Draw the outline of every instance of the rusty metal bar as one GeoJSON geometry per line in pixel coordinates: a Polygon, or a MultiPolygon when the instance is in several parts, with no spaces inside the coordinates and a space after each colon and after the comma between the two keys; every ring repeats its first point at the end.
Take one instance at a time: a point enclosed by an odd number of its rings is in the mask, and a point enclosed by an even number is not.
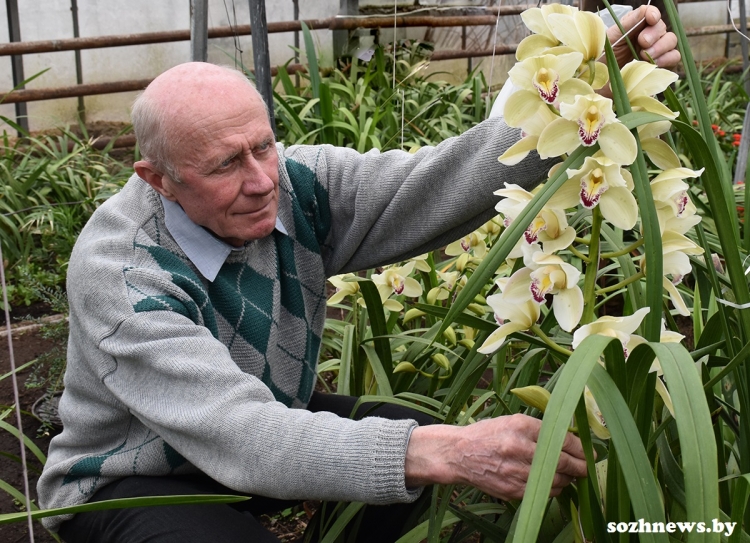
{"type": "Polygon", "coordinates": [[[77,85],[65,87],[53,88],[26,89],[14,91],[7,94],[2,103],[16,103],[83,96],[106,94],[131,91],[138,91],[144,89],[153,79],[142,79],[105,83],[77,85]]]}
{"type": "MultiPolygon", "coordinates": [[[[725,25],[716,25],[686,29],[685,32],[688,37],[709,35],[725,33],[730,33],[735,32],[734,27],[730,24],[725,25]]],[[[746,29],[750,29],[750,25],[746,25],[746,29]]],[[[739,24],[737,28],[742,28],[739,24]]]]}
{"type": "MultiPolygon", "coordinates": [[[[190,30],[171,31],[51,40],[47,40],[0,44],[0,56],[125,46],[182,41],[188,41],[190,37],[190,30]]],[[[396,18],[397,26],[407,27],[422,26],[461,26],[494,25],[496,19],[496,15],[444,16],[413,16],[403,15],[396,18]]],[[[310,29],[350,30],[360,28],[393,27],[394,18],[392,15],[388,17],[369,16],[365,17],[334,17],[323,19],[313,19],[304,21],[310,29]]],[[[232,37],[252,34],[250,25],[218,27],[208,30],[208,38],[232,37]]],[[[268,33],[294,32],[302,30],[300,21],[268,22],[268,33]]],[[[486,11],[499,12],[503,15],[518,14],[529,6],[500,6],[486,11]]]]}

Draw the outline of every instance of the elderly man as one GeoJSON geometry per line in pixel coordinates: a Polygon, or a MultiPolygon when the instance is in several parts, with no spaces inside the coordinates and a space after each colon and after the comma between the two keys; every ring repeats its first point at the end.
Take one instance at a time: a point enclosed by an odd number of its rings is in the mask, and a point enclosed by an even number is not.
{"type": "MultiPolygon", "coordinates": [[[[65,430],[53,440],[38,491],[45,509],[110,498],[152,495],[237,492],[254,496],[247,507],[223,505],[147,508],[90,513],[46,519],[68,541],[274,541],[252,516],[285,500],[315,499],[357,501],[378,504],[413,502],[428,483],[469,484],[503,500],[522,497],[541,422],[522,415],[487,420],[465,427],[416,424],[422,415],[384,409],[381,417],[346,419],[355,401],[312,394],[325,313],[325,279],[331,275],[402,260],[446,244],[483,223],[495,212],[489,194],[509,179],[530,188],[541,180],[550,165],[532,157],[511,169],[498,163],[497,156],[517,140],[517,131],[492,118],[462,135],[413,154],[396,151],[364,154],[328,146],[284,146],[274,141],[263,100],[240,73],[208,64],[192,63],[175,67],[155,79],[133,106],[133,122],[143,157],[123,191],[100,207],[82,232],[71,258],[68,279],[71,331],[65,392],[59,406],[65,430]]],[[[657,10],[651,10],[638,42],[664,66],[676,63],[673,35],[665,33],[657,10]]],[[[554,479],[553,494],[587,471],[579,439],[568,434],[554,479]]],[[[399,533],[380,521],[381,532],[369,531],[358,540],[390,541],[399,533]]]]}

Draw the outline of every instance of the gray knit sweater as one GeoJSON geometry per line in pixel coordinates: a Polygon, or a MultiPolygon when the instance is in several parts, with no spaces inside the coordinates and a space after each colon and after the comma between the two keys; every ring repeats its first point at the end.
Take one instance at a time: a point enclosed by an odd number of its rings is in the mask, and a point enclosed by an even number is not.
{"type": "MultiPolygon", "coordinates": [[[[65,391],[59,404],[65,430],[52,440],[47,463],[38,486],[41,507],[53,508],[86,502],[101,486],[128,475],[164,475],[201,471],[237,491],[282,498],[347,500],[381,504],[415,499],[419,492],[405,488],[404,459],[409,436],[416,422],[372,418],[356,421],[304,410],[312,391],[325,316],[325,277],[402,260],[441,246],[474,229],[494,214],[492,192],[508,181],[531,187],[539,181],[548,166],[533,157],[510,169],[498,163],[497,156],[518,139],[518,133],[494,118],[433,148],[421,148],[415,155],[397,151],[359,154],[352,150],[325,146],[277,146],[280,160],[279,216],[289,235],[277,231],[231,254],[212,283],[200,274],[166,229],[160,197],[135,175],[121,191],[98,209],[80,235],[72,255],[68,275],[70,335],[65,391]]],[[[66,517],[45,518],[45,525],[55,530],[66,517]]]]}

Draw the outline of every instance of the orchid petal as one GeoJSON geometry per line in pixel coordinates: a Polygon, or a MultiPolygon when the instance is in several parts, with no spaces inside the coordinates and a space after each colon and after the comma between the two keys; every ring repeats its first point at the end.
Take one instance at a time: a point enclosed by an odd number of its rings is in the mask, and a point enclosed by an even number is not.
{"type": "Polygon", "coordinates": [[[527,329],[529,329],[522,324],[513,322],[509,322],[502,325],[489,336],[477,351],[483,354],[491,354],[500,348],[507,336],[513,333],[527,329]]]}
{"type": "Polygon", "coordinates": [[[632,164],[635,160],[637,153],[637,144],[634,136],[622,123],[612,123],[604,126],[602,129],[598,140],[602,151],[606,156],[617,164],[626,165],[632,164]]]}
{"type": "Polygon", "coordinates": [[[634,97],[630,102],[632,108],[637,111],[641,110],[657,114],[670,119],[676,119],[680,113],[671,110],[656,99],[646,96],[634,97]]]}
{"type": "Polygon", "coordinates": [[[545,107],[543,103],[536,92],[528,90],[520,90],[513,93],[508,99],[505,105],[503,113],[506,124],[512,127],[521,127],[524,121],[535,115],[540,108],[545,107]]]}
{"type": "Polygon", "coordinates": [[[674,150],[665,142],[657,138],[646,138],[641,140],[642,149],[647,155],[653,164],[660,169],[664,170],[676,168],[680,168],[680,161],[674,150]]]}
{"type": "Polygon", "coordinates": [[[550,48],[555,46],[559,43],[557,39],[553,37],[548,37],[541,34],[532,34],[521,41],[518,46],[516,52],[516,59],[519,61],[546,53],[550,48]]]}
{"type": "Polygon", "coordinates": [[[577,287],[562,290],[554,295],[552,305],[555,317],[563,330],[570,332],[577,326],[580,321],[582,315],[584,302],[581,289],[577,287]]]}
{"type": "Polygon", "coordinates": [[[604,218],[615,226],[624,230],[630,230],[635,226],[638,216],[638,206],[635,198],[630,191],[622,187],[610,187],[602,196],[599,202],[599,208],[604,218]]]}
{"type": "Polygon", "coordinates": [[[560,118],[554,121],[547,126],[540,136],[537,148],[539,154],[542,159],[559,156],[566,153],[570,153],[580,146],[581,142],[578,136],[578,126],[576,122],[560,118]]]}
{"type": "Polygon", "coordinates": [[[575,228],[568,226],[563,231],[556,239],[542,240],[542,243],[544,251],[550,253],[562,250],[570,246],[575,240],[576,232],[575,228]]]}
{"type": "Polygon", "coordinates": [[[679,291],[676,287],[668,278],[664,277],[663,280],[663,285],[669,296],[675,308],[680,315],[685,316],[690,316],[690,311],[687,306],[679,291]]]}
{"type": "Polygon", "coordinates": [[[675,417],[675,413],[674,408],[671,397],[664,384],[661,378],[657,377],[655,389],[656,391],[662,399],[665,405],[672,416],[675,417]]]}
{"type": "Polygon", "coordinates": [[[506,150],[498,159],[498,161],[507,166],[512,166],[517,164],[527,157],[532,150],[536,150],[537,145],[539,140],[539,136],[527,136],[506,150]]]}

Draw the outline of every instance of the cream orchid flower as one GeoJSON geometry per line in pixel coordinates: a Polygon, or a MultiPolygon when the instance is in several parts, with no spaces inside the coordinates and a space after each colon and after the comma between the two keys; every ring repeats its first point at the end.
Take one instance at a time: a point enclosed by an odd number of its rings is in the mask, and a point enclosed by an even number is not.
{"type": "Polygon", "coordinates": [[[521,61],[529,57],[536,56],[543,54],[547,49],[556,47],[560,45],[560,41],[554,36],[547,23],[547,17],[553,13],[558,13],[571,15],[577,10],[573,7],[558,3],[551,3],[540,6],[542,8],[530,8],[521,13],[521,17],[523,22],[534,34],[523,39],[517,48],[516,55],[517,60],[521,61]]]}
{"type": "Polygon", "coordinates": [[[415,261],[415,268],[419,271],[428,273],[431,271],[431,267],[427,262],[428,255],[427,253],[411,258],[410,261],[415,261]]]}
{"type": "Polygon", "coordinates": [[[570,49],[582,54],[581,78],[589,82],[593,88],[598,89],[608,82],[608,73],[606,65],[596,61],[603,55],[607,29],[601,18],[592,12],[575,10],[572,14],[552,13],[546,19],[547,24],[553,36],[570,49]],[[593,75],[590,70],[594,70],[593,75]]]}
{"type": "Polygon", "coordinates": [[[528,58],[516,64],[509,72],[509,76],[514,85],[520,88],[510,96],[504,108],[504,117],[507,124],[512,127],[522,127],[525,121],[533,116],[539,108],[557,104],[561,101],[568,102],[574,102],[576,95],[593,93],[593,89],[587,84],[573,77],[581,61],[582,55],[576,52],[560,55],[545,55],[528,58]]]}
{"type": "Polygon", "coordinates": [[[704,170],[702,169],[696,171],[685,168],[675,168],[664,171],[651,180],[651,190],[657,207],[669,207],[673,212],[676,217],[681,217],[686,210],[690,201],[687,191],[690,186],[682,179],[697,177],[701,175],[704,170]]]}
{"type": "MultiPolygon", "coordinates": [[[[568,203],[568,199],[559,199],[553,208],[549,202],[534,219],[524,233],[524,240],[529,244],[539,241],[543,243],[545,251],[550,253],[564,249],[571,245],[575,238],[575,229],[567,224],[567,219],[563,210],[573,205],[561,206],[568,203]]],[[[515,184],[505,183],[506,188],[497,190],[493,194],[504,197],[496,206],[496,210],[504,216],[503,223],[506,227],[510,225],[534,197],[534,193],[530,192],[515,184]]],[[[522,256],[514,253],[514,257],[522,256]]]]}
{"type": "Polygon", "coordinates": [[[603,217],[609,222],[624,230],[629,230],[634,227],[638,217],[638,206],[633,194],[634,184],[630,173],[611,160],[604,156],[587,157],[580,170],[567,170],[569,180],[564,184],[579,187],[579,201],[586,209],[592,209],[598,205],[603,217]]]}
{"type": "Polygon", "coordinates": [[[449,244],[445,249],[445,253],[450,256],[456,256],[472,252],[477,258],[481,258],[487,253],[487,248],[485,240],[486,234],[480,231],[475,231],[449,244]]]}
{"type": "Polygon", "coordinates": [[[604,155],[617,164],[626,165],[633,163],[637,153],[637,146],[635,138],[625,126],[617,120],[612,108],[612,100],[595,94],[577,96],[574,104],[562,103],[560,107],[561,117],[552,122],[544,129],[539,138],[537,149],[541,158],[549,158],[572,152],[581,145],[591,146],[598,142],[604,155]]]}
{"type": "MultiPolygon", "coordinates": [[[[428,303],[433,304],[438,300],[443,300],[447,299],[450,293],[454,288],[459,277],[459,271],[446,272],[436,271],[437,275],[441,282],[440,284],[429,291],[427,297],[428,303]]],[[[463,281],[465,282],[465,276],[461,276],[463,281]]]]}
{"type": "Polygon", "coordinates": [[[491,354],[501,347],[507,336],[513,333],[531,328],[540,317],[540,306],[532,298],[523,280],[515,280],[511,278],[505,283],[505,288],[501,294],[495,294],[487,297],[487,303],[494,311],[495,319],[500,326],[489,336],[478,350],[481,354],[491,354]]]}
{"type": "Polygon", "coordinates": [[[677,288],[684,276],[693,271],[688,255],[698,255],[703,254],[704,250],[682,234],[667,229],[662,235],[663,269],[663,286],[667,291],[674,306],[680,315],[689,316],[690,312],[677,288]],[[666,276],[672,276],[671,280],[666,276]]]}
{"type": "Polygon", "coordinates": [[[633,315],[621,317],[608,316],[604,316],[589,324],[583,326],[574,332],[573,337],[572,348],[576,349],[586,337],[596,334],[616,338],[621,342],[626,359],[629,353],[627,346],[628,346],[631,336],[640,325],[643,320],[650,309],[646,307],[638,310],[633,315]]]}
{"type": "Polygon", "coordinates": [[[587,414],[587,418],[589,426],[593,433],[600,439],[610,439],[611,435],[609,431],[606,427],[606,422],[604,419],[600,409],[588,386],[585,386],[584,393],[584,398],[587,414]]]}
{"type": "Polygon", "coordinates": [[[525,269],[521,269],[513,275],[525,273],[527,268],[530,282],[529,289],[534,300],[539,304],[544,303],[548,293],[553,296],[552,306],[554,314],[561,328],[569,333],[579,322],[583,312],[584,301],[582,292],[578,284],[581,275],[580,271],[556,255],[548,254],[540,250],[539,246],[535,244],[523,247],[525,269]]]}
{"type": "Polygon", "coordinates": [[[681,167],[681,163],[676,153],[665,141],[661,140],[659,136],[669,131],[672,124],[668,121],[660,121],[639,126],[637,129],[642,149],[657,168],[665,170],[681,167]]]}
{"type": "Polygon", "coordinates": [[[402,311],[403,305],[397,301],[389,298],[393,294],[411,297],[419,297],[422,293],[422,287],[419,282],[409,276],[412,272],[416,263],[412,261],[401,267],[396,266],[385,269],[382,274],[372,274],[371,279],[376,286],[380,295],[384,308],[390,311],[402,311]]]}
{"type": "Polygon", "coordinates": [[[678,79],[678,75],[672,71],[659,68],[649,62],[634,60],[624,66],[621,72],[627,95],[632,108],[636,111],[646,111],[658,114],[674,120],[679,114],[670,110],[660,102],[652,97],[661,92],[678,79]]]}
{"type": "Polygon", "coordinates": [[[662,235],[667,231],[671,231],[684,234],[701,221],[701,217],[697,215],[695,206],[689,199],[681,216],[675,216],[671,207],[667,206],[657,208],[657,215],[662,235]]]}
{"type": "Polygon", "coordinates": [[[346,278],[355,278],[356,276],[350,272],[346,274],[338,275],[328,278],[328,280],[332,285],[336,287],[336,292],[328,300],[326,304],[330,306],[340,303],[346,296],[354,295],[355,293],[359,292],[360,288],[358,282],[354,281],[346,281],[346,278]]]}

